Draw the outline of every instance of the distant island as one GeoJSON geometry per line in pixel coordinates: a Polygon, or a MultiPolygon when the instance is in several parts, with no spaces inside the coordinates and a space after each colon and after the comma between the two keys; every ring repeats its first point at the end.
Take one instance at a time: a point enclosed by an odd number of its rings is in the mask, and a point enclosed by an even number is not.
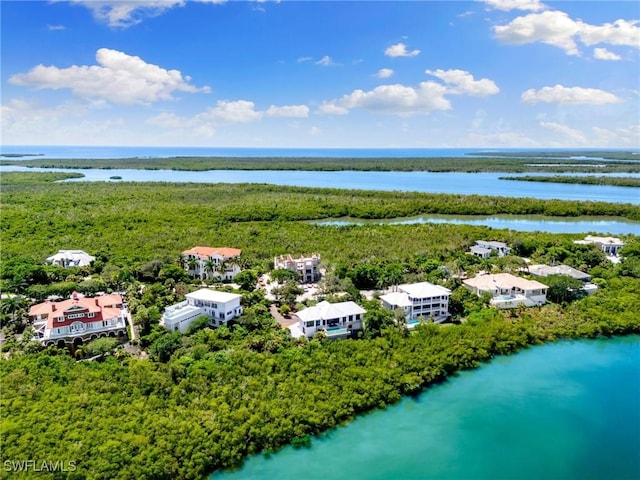
{"type": "Polygon", "coordinates": [[[640,173],[640,158],[633,152],[589,152],[596,158],[588,158],[587,152],[575,151],[549,154],[548,152],[529,152],[514,154],[490,153],[486,152],[464,157],[366,158],[304,157],[241,157],[183,156],[155,158],[151,157],[108,158],[44,159],[10,160],[0,159],[0,165],[17,165],[29,167],[50,168],[129,169],[197,171],[218,170],[293,170],[316,171],[392,171],[465,172],[469,173],[492,172],[524,173],[529,172],[562,173],[572,172],[579,173],[640,173]]]}
{"type": "Polygon", "coordinates": [[[0,157],[10,158],[14,158],[31,157],[43,156],[45,154],[37,153],[2,153],[4,154],[0,154],[0,157]]]}
{"type": "Polygon", "coordinates": [[[603,185],[629,187],[640,187],[640,178],[634,177],[616,177],[594,176],[519,176],[517,177],[509,176],[499,177],[502,180],[506,180],[551,183],[578,184],[603,185]]]}

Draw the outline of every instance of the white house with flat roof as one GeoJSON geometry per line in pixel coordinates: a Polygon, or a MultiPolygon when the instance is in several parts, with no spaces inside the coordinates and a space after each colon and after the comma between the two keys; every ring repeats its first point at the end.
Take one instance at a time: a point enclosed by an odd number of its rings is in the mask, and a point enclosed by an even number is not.
{"type": "Polygon", "coordinates": [[[408,328],[413,329],[422,319],[426,320],[430,319],[437,323],[439,323],[447,319],[449,315],[448,309],[449,299],[451,291],[444,287],[426,282],[398,285],[395,290],[380,297],[383,307],[394,311],[399,308],[404,311],[408,328]]]}
{"type": "Polygon", "coordinates": [[[608,259],[614,263],[618,263],[620,250],[625,246],[625,242],[616,237],[604,237],[587,235],[584,240],[577,240],[573,242],[576,244],[595,244],[606,254],[608,259]]]}
{"type": "Polygon", "coordinates": [[[524,305],[529,307],[543,305],[546,301],[546,295],[548,286],[533,280],[529,280],[506,273],[500,273],[498,274],[485,274],[464,280],[463,284],[473,292],[479,296],[488,293],[492,296],[490,303],[495,307],[504,309],[513,308],[524,305]]]}
{"type": "Polygon", "coordinates": [[[503,257],[510,254],[511,250],[510,247],[508,247],[506,243],[497,241],[490,241],[478,240],[470,249],[470,253],[477,257],[484,258],[490,258],[490,257],[494,251],[498,257],[503,257]]]}
{"type": "Polygon", "coordinates": [[[56,254],[47,258],[46,263],[59,266],[64,268],[89,266],[96,258],[81,250],[59,250],[56,254]]]}
{"type": "Polygon", "coordinates": [[[336,303],[330,303],[326,301],[322,301],[316,305],[299,311],[297,315],[300,320],[300,328],[305,336],[312,338],[318,331],[324,331],[328,338],[347,338],[351,332],[363,329],[363,316],[366,311],[361,307],[352,301],[336,303]]]}
{"type": "Polygon", "coordinates": [[[186,300],[167,308],[163,314],[160,324],[171,331],[178,331],[185,333],[193,321],[200,316],[205,315],[209,317],[211,326],[220,326],[235,318],[239,317],[242,313],[242,308],[240,304],[241,295],[204,288],[185,295],[186,300]]]}

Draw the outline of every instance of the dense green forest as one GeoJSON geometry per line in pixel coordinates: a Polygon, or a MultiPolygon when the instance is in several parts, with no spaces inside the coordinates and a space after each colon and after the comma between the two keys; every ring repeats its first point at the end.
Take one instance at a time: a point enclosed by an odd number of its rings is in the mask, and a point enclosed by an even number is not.
{"type": "MultiPolygon", "coordinates": [[[[388,218],[429,213],[503,213],[567,215],[612,215],[639,220],[640,207],[631,205],[490,197],[242,185],[123,183],[56,183],[70,174],[3,173],[0,194],[0,290],[18,295],[0,301],[0,321],[8,334],[24,332],[5,343],[0,368],[3,459],[43,458],[75,462],[77,470],[59,474],[39,473],[42,478],[99,479],[195,479],[219,469],[236,466],[252,453],[273,451],[286,444],[308,445],[312,437],[364,412],[383,407],[500,354],[510,354],[528,346],[558,339],[640,333],[640,238],[627,234],[623,262],[614,266],[596,246],[573,244],[580,235],[518,232],[462,225],[405,225],[319,226],[305,221],[333,217],[388,218]],[[269,316],[265,297],[253,288],[258,274],[271,269],[274,254],[320,252],[327,272],[321,284],[327,300],[350,298],[366,307],[365,329],[360,338],[342,341],[293,339],[269,316]],[[41,300],[52,294],[67,295],[74,289],[88,294],[123,289],[147,355],[132,355],[114,343],[91,343],[73,353],[52,348],[43,351],[31,341],[23,318],[30,298],[41,300]],[[237,278],[245,314],[230,326],[212,330],[200,324],[187,335],[166,332],[157,324],[163,308],[179,300],[199,283],[187,278],[177,259],[181,251],[196,245],[241,247],[244,272],[237,278]],[[527,266],[518,256],[482,259],[464,253],[476,239],[506,240],[517,255],[539,262],[562,262],[589,272],[600,289],[592,296],[573,295],[575,285],[562,277],[549,279],[551,303],[543,307],[502,312],[486,307],[486,301],[462,287],[458,274],[483,270],[516,272],[527,266]],[[411,334],[374,300],[365,300],[358,290],[426,279],[452,289],[450,308],[455,323],[439,326],[424,323],[411,334]],[[90,267],[70,269],[41,265],[45,257],[65,248],[80,248],[98,257],[90,267]],[[93,361],[76,361],[89,354],[98,357],[93,361]]],[[[285,285],[277,302],[298,309],[285,285]]]]}
{"type": "Polygon", "coordinates": [[[640,178],[634,177],[617,177],[595,176],[520,176],[514,177],[507,176],[499,178],[503,180],[524,181],[554,183],[579,184],[606,185],[628,187],[640,187],[640,178]]]}
{"type": "Polygon", "coordinates": [[[637,157],[629,154],[621,159],[619,153],[607,157],[615,160],[590,159],[572,160],[568,162],[567,158],[551,158],[545,155],[520,158],[516,156],[494,156],[490,154],[484,156],[417,158],[345,158],[283,157],[266,158],[250,157],[181,157],[159,158],[81,159],[0,159],[0,165],[16,165],[32,167],[57,168],[144,169],[197,170],[303,170],[336,171],[352,170],[363,171],[421,171],[444,172],[555,172],[607,173],[614,172],[640,172],[640,164],[637,157]]]}

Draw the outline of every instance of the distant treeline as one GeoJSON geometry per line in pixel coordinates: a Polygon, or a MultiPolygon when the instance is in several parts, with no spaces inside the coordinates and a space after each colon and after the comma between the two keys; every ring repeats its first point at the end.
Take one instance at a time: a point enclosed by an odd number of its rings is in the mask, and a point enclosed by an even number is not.
{"type": "Polygon", "coordinates": [[[517,177],[507,176],[505,177],[500,177],[501,180],[507,180],[552,183],[577,184],[604,185],[628,187],[640,187],[640,178],[632,177],[617,177],[595,176],[519,176],[517,177]]]}
{"type": "Polygon", "coordinates": [[[591,150],[583,151],[578,150],[574,151],[541,151],[511,152],[498,152],[480,151],[470,153],[467,155],[488,157],[486,156],[509,158],[546,158],[558,159],[565,162],[568,160],[579,161],[585,158],[593,159],[628,160],[640,162],[640,152],[626,151],[595,151],[591,150]]]}
{"type": "Polygon", "coordinates": [[[549,172],[553,173],[564,172],[598,173],[621,172],[640,172],[640,162],[629,160],[612,161],[591,159],[572,160],[568,164],[566,158],[561,159],[529,156],[525,158],[507,158],[488,155],[484,157],[392,158],[351,158],[273,157],[182,157],[160,158],[76,159],[38,159],[16,160],[0,159],[0,165],[15,165],[31,167],[52,168],[139,169],[157,170],[161,169],[194,171],[217,170],[294,170],[319,171],[419,171],[442,172],[549,172]]]}

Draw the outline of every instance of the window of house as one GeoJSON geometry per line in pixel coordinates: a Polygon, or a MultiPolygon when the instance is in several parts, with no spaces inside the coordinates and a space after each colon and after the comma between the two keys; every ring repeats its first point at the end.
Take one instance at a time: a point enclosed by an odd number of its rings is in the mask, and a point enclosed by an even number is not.
{"type": "Polygon", "coordinates": [[[316,320],[315,325],[315,326],[319,326],[321,325],[321,321],[320,320],[316,320]]]}

